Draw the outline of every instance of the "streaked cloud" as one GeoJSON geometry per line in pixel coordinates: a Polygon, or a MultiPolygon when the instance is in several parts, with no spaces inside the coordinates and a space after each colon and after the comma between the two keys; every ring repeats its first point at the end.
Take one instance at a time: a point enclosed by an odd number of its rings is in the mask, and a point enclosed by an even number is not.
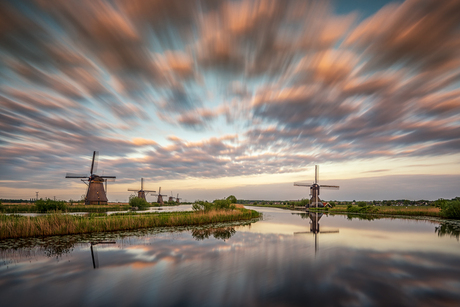
{"type": "MultiPolygon", "coordinates": [[[[105,163],[127,183],[142,175],[159,180],[210,178],[297,173],[316,163],[371,159],[424,157],[432,162],[437,157],[457,154],[460,147],[460,55],[457,51],[460,46],[460,4],[456,0],[434,1],[410,0],[403,3],[389,3],[377,11],[364,13],[350,1],[347,12],[335,12],[334,3],[313,0],[305,1],[122,1],[4,1],[0,6],[0,114],[0,180],[18,180],[27,175],[31,184],[47,177],[55,186],[69,167],[78,170],[80,162],[95,149],[108,158],[105,163]]],[[[391,165],[381,165],[380,170],[392,169],[391,165]]]]}

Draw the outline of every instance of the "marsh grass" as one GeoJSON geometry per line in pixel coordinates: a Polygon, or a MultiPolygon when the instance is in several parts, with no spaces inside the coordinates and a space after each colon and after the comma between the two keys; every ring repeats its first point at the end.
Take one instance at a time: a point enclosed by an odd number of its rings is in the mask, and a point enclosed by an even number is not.
{"type": "MultiPolygon", "coordinates": [[[[411,206],[404,207],[388,206],[366,206],[364,207],[352,206],[349,208],[343,205],[338,205],[333,208],[329,208],[326,212],[333,213],[355,213],[372,214],[395,215],[420,216],[443,217],[439,208],[428,206],[419,207],[411,206]]],[[[324,209],[318,209],[319,213],[325,211],[324,209]]],[[[310,209],[310,211],[314,211],[317,209],[310,209]]]]}
{"type": "MultiPolygon", "coordinates": [[[[119,211],[124,211],[129,209],[131,207],[127,204],[122,204],[118,205],[67,205],[63,211],[64,212],[98,212],[119,211]]],[[[3,204],[2,213],[36,213],[43,212],[32,203],[30,204],[3,204]]]]}
{"type": "Polygon", "coordinates": [[[209,224],[244,220],[248,220],[260,217],[259,213],[255,211],[246,209],[237,209],[233,210],[224,210],[204,212],[200,211],[196,212],[158,213],[133,215],[127,214],[102,216],[98,215],[80,216],[74,216],[56,213],[52,214],[34,217],[11,215],[0,215],[0,239],[41,236],[91,233],[96,232],[107,232],[121,230],[131,230],[143,228],[160,227],[202,225],[209,224]]]}

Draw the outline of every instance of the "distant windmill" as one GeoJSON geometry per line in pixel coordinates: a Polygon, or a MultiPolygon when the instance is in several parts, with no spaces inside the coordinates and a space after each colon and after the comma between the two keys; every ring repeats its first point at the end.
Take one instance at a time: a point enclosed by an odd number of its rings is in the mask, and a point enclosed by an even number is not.
{"type": "Polygon", "coordinates": [[[176,199],[176,203],[179,204],[180,202],[181,197],[180,199],[179,197],[179,193],[178,192],[176,199]]]}
{"type": "Polygon", "coordinates": [[[169,196],[168,202],[174,202],[174,199],[172,191],[171,192],[171,196],[169,196]]]}
{"type": "Polygon", "coordinates": [[[128,189],[128,191],[134,191],[138,193],[138,196],[136,197],[146,200],[146,196],[145,193],[154,193],[157,191],[145,190],[143,188],[143,178],[141,178],[141,188],[140,190],[134,189],[128,189]]]}
{"type": "Polygon", "coordinates": [[[161,204],[159,205],[164,205],[163,196],[168,196],[166,195],[162,195],[161,192],[161,187],[159,187],[159,191],[158,194],[153,194],[151,195],[159,197],[157,199],[157,203],[161,204]]]}
{"type": "Polygon", "coordinates": [[[104,182],[107,187],[107,180],[115,180],[116,176],[100,176],[95,174],[97,167],[95,164],[95,159],[97,162],[97,157],[98,153],[94,150],[90,171],[90,175],[79,174],[75,174],[67,173],[65,178],[80,178],[88,187],[87,192],[85,198],[85,205],[98,204],[107,204],[108,200],[106,194],[106,190],[104,190],[104,182]],[[88,183],[85,182],[88,181],[88,183]]]}
{"type": "Polygon", "coordinates": [[[320,188],[338,190],[340,186],[324,185],[319,185],[319,166],[315,164],[315,180],[313,184],[301,183],[296,182],[295,181],[294,186],[303,186],[310,187],[310,197],[311,195],[310,203],[309,207],[323,207],[323,205],[319,197],[320,192],[320,188]]]}

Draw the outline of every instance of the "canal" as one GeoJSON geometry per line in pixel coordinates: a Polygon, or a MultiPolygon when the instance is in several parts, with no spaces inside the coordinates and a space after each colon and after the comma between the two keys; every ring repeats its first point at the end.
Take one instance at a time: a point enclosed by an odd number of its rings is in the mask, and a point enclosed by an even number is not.
{"type": "Polygon", "coordinates": [[[340,215],[319,217],[319,225],[308,214],[287,210],[267,208],[252,208],[264,213],[264,219],[247,225],[227,224],[189,229],[179,228],[175,231],[165,228],[152,231],[145,230],[105,234],[68,236],[0,241],[0,295],[3,306],[222,306],[460,306],[460,223],[435,220],[398,219],[392,218],[368,219],[363,217],[340,215]],[[115,242],[106,245],[99,242],[115,242]]]}

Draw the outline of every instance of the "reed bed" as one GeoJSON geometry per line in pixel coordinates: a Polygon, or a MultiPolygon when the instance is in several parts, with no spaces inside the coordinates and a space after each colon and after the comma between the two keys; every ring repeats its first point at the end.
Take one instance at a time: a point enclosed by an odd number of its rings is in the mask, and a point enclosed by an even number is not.
{"type": "MultiPolygon", "coordinates": [[[[335,206],[337,207],[327,209],[327,213],[328,212],[333,213],[353,213],[372,214],[395,215],[420,216],[443,217],[443,216],[439,208],[428,206],[419,207],[411,206],[404,207],[396,206],[371,206],[363,207],[362,211],[356,210],[348,210],[346,206],[335,206]],[[370,208],[372,210],[366,210],[370,208]]],[[[317,210],[321,212],[326,211],[326,209],[321,208],[317,210]]],[[[351,209],[359,209],[356,205],[351,209]]],[[[315,211],[316,209],[313,208],[309,211],[315,211]]]]}
{"type": "Polygon", "coordinates": [[[185,226],[198,225],[254,219],[261,215],[257,212],[252,210],[242,209],[226,210],[203,212],[182,212],[179,214],[151,214],[106,216],[107,217],[93,216],[85,217],[68,215],[56,213],[48,215],[33,217],[0,215],[0,239],[13,238],[42,236],[57,235],[78,234],[98,232],[107,232],[121,230],[131,230],[143,228],[177,226],[185,226]]]}

